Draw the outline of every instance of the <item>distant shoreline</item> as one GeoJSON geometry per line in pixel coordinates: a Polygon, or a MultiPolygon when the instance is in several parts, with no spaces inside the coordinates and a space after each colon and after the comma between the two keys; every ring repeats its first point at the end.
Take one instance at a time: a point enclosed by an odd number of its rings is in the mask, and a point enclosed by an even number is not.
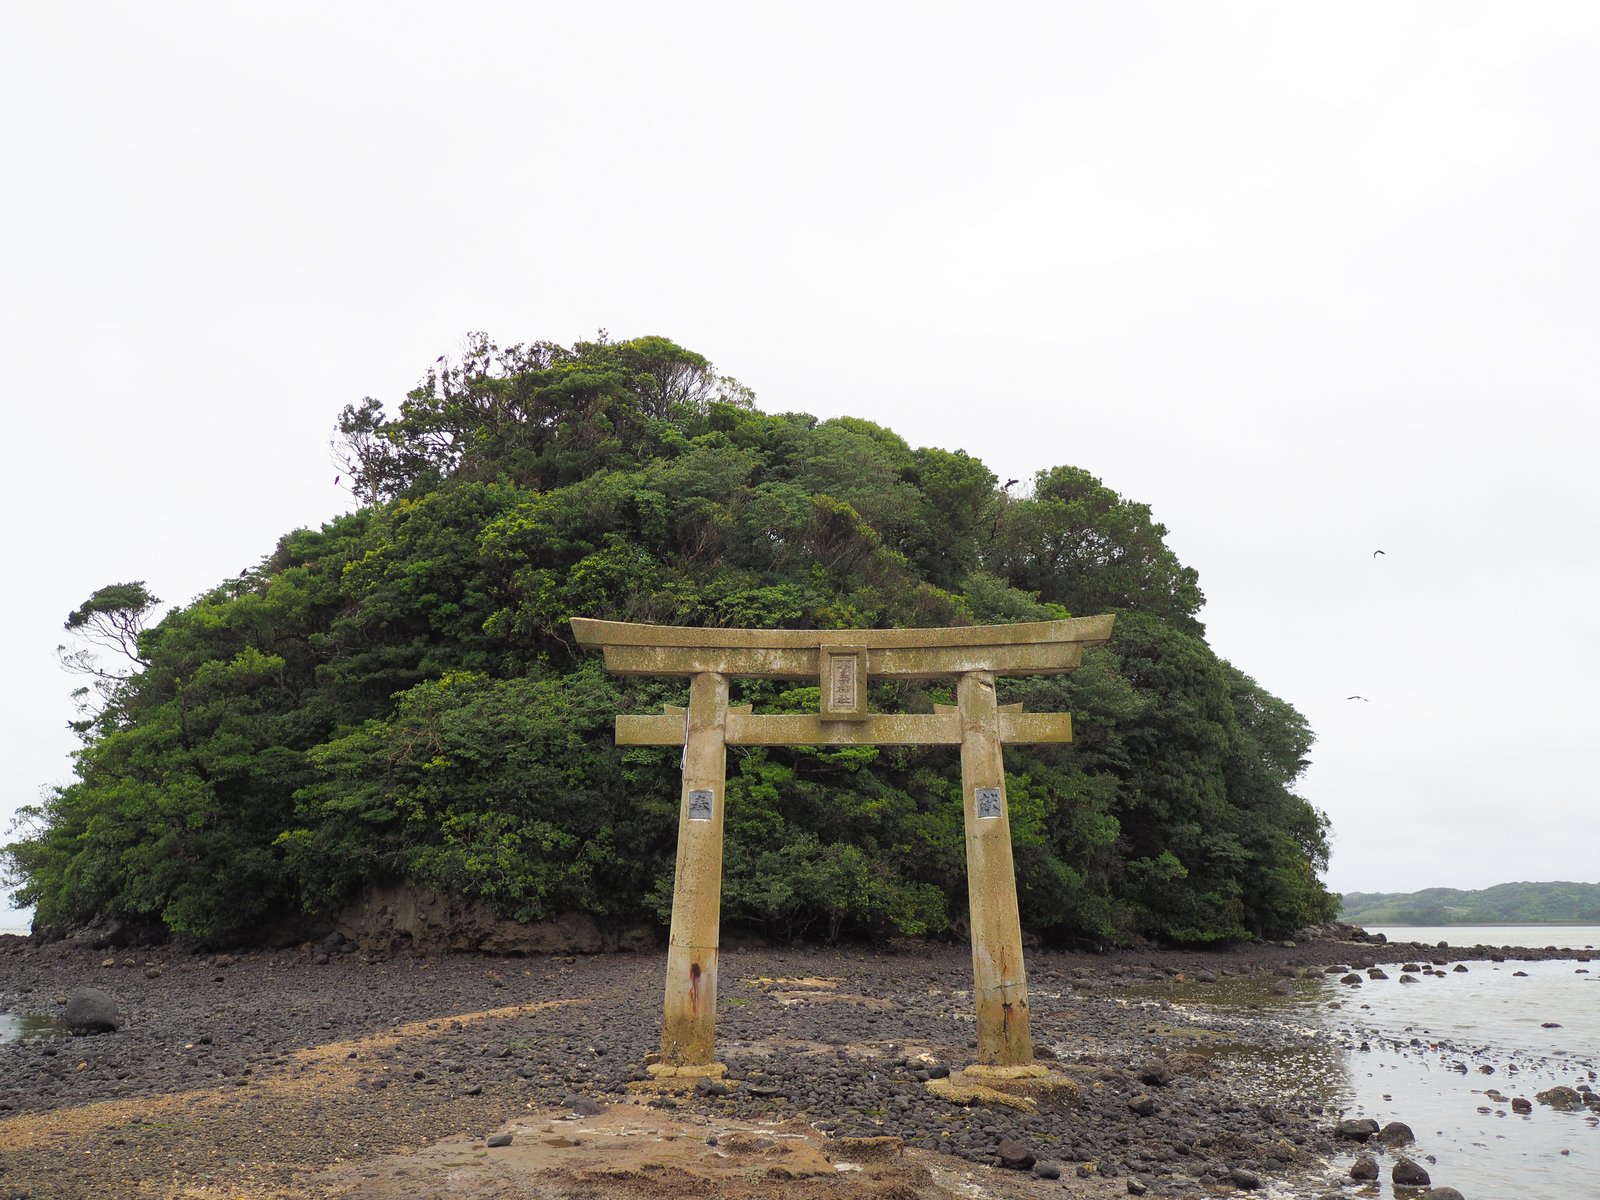
{"type": "Polygon", "coordinates": [[[1566,927],[1581,930],[1600,924],[1600,922],[1374,922],[1350,922],[1350,925],[1357,925],[1364,929],[1369,925],[1386,930],[1449,930],[1454,927],[1466,930],[1561,930],[1566,927]]]}

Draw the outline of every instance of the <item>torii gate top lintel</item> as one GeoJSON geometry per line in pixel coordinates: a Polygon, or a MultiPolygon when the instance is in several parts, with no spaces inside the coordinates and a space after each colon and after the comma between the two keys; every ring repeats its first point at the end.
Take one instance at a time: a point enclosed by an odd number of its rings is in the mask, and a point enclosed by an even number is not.
{"type": "Polygon", "coordinates": [[[1025,623],[924,628],[796,630],[663,626],[573,617],[570,622],[581,646],[604,650],[606,669],[619,674],[690,675],[713,671],[732,677],[820,678],[825,653],[860,653],[864,676],[930,679],[960,675],[976,669],[999,675],[1060,673],[1078,667],[1084,647],[1108,641],[1115,617],[1107,615],[1025,623]]]}

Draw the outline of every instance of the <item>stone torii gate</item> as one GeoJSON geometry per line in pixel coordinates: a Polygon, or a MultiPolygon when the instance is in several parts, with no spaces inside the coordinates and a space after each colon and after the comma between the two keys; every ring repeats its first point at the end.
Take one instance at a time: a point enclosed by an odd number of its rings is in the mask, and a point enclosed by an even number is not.
{"type": "Polygon", "coordinates": [[[570,624],[584,647],[603,649],[606,669],[620,674],[689,676],[689,707],[666,706],[664,714],[616,717],[618,745],[683,746],[683,772],[660,1061],[650,1069],[659,1076],[722,1075],[724,1068],[714,1058],[726,754],[726,745],[948,745],[960,747],[979,1066],[1002,1073],[1035,1072],[1002,758],[1003,744],[1071,741],[1071,719],[1068,713],[1029,714],[996,702],[995,676],[1064,673],[1079,667],[1084,647],[1107,641],[1115,618],[1109,615],[1021,624],[893,630],[766,630],[654,626],[574,617],[570,624]],[[822,688],[819,714],[754,714],[750,706],[728,706],[730,678],[816,679],[822,688]],[[933,714],[868,713],[865,690],[871,678],[933,679],[955,677],[957,705],[939,705],[933,714]]]}

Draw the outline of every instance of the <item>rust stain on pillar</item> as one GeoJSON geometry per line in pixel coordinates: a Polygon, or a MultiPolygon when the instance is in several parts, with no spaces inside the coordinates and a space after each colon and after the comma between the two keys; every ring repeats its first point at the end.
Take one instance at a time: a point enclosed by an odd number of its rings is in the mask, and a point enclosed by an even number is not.
{"type": "Polygon", "coordinates": [[[999,716],[992,671],[968,671],[957,678],[957,703],[962,725],[961,762],[979,1063],[986,1066],[1023,1067],[1033,1063],[1026,983],[1004,776],[999,716]]]}
{"type": "Polygon", "coordinates": [[[725,778],[725,732],[728,695],[728,677],[713,671],[693,675],[687,714],[673,904],[666,979],[661,1061],[672,1068],[710,1066],[714,1060],[725,778]]]}

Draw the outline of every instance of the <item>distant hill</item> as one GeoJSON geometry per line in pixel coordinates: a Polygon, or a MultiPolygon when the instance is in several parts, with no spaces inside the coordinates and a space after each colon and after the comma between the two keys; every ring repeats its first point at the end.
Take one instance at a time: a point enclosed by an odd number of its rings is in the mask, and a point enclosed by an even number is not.
{"type": "Polygon", "coordinates": [[[1513,922],[1550,923],[1564,922],[1600,924],[1600,884],[1569,882],[1510,882],[1474,892],[1438,887],[1409,893],[1344,893],[1339,920],[1360,925],[1469,925],[1513,922]]]}

